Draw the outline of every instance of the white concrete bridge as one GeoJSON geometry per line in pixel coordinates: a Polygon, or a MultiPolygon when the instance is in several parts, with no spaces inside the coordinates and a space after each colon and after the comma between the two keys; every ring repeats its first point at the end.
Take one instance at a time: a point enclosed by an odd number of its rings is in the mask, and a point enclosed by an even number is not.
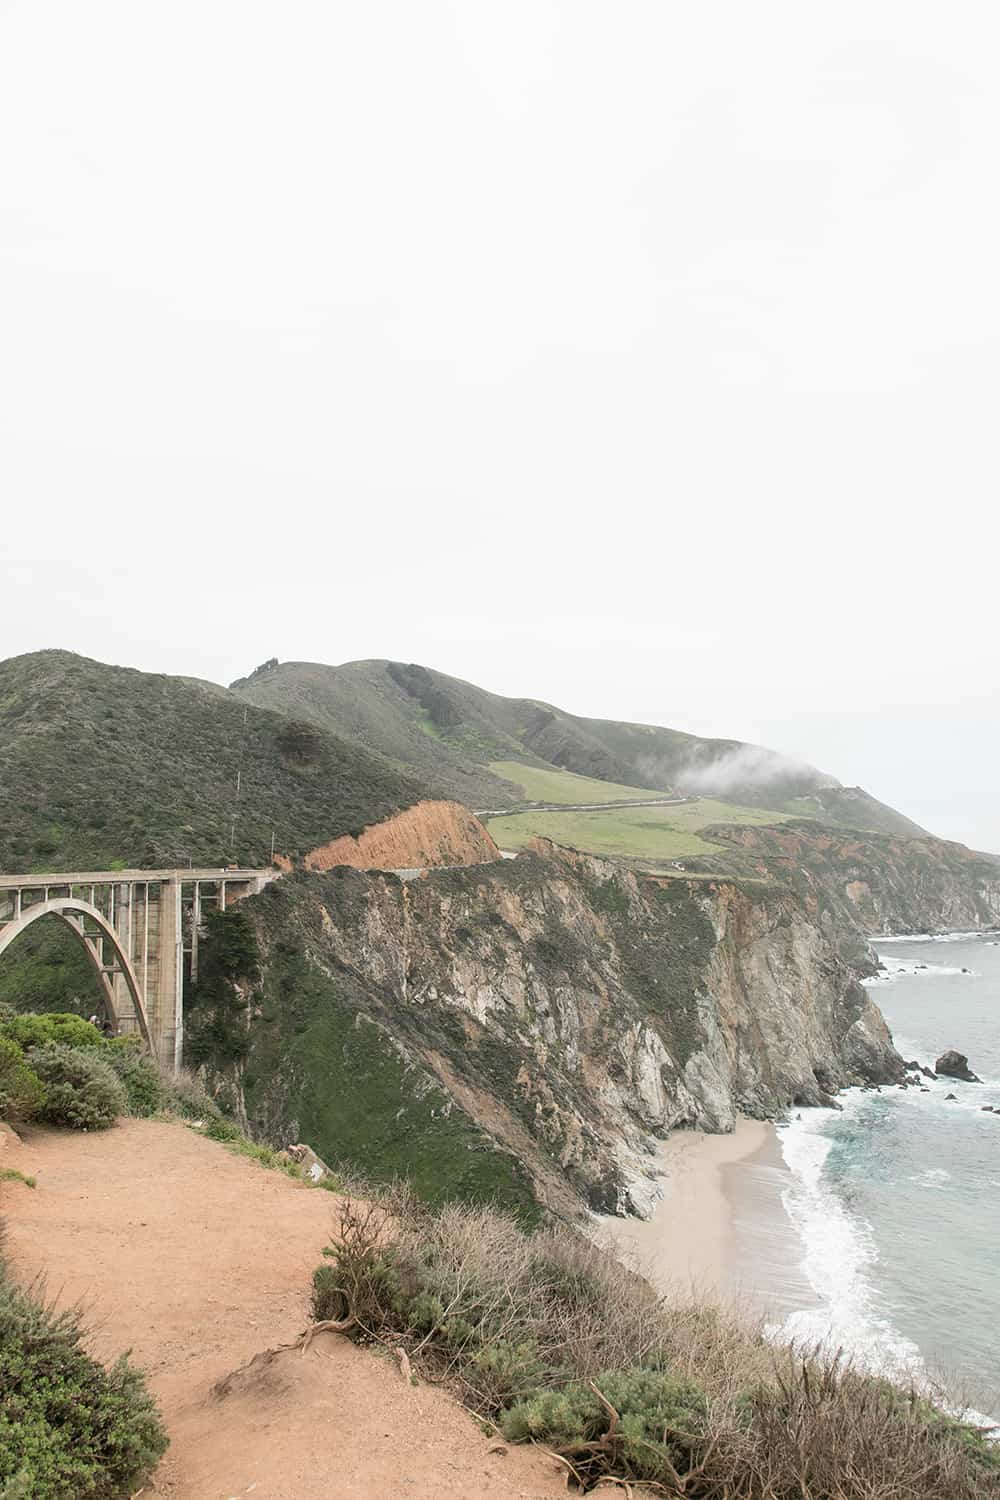
{"type": "Polygon", "coordinates": [[[205,910],[221,909],[246,895],[256,893],[280,872],[273,869],[206,869],[132,870],[0,876],[0,956],[33,922],[50,915],[60,919],[80,941],[102,986],[108,1017],[119,1032],[138,1032],[160,1062],[175,1070],[181,1062],[183,1043],[183,988],[186,959],[191,979],[197,979],[199,930],[205,910]]]}

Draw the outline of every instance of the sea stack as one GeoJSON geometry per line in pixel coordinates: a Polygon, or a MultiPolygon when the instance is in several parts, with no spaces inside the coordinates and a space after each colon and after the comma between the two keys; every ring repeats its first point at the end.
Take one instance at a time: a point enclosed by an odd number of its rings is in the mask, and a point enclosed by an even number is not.
{"type": "Polygon", "coordinates": [[[935,1072],[940,1075],[964,1081],[978,1083],[982,1081],[969,1069],[968,1057],[954,1050],[948,1050],[938,1058],[935,1064],[935,1072]]]}

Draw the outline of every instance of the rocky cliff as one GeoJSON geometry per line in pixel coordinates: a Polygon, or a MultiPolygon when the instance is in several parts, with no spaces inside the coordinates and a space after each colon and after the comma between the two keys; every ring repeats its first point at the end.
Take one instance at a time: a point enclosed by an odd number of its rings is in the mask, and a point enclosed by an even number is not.
{"type": "Polygon", "coordinates": [[[805,821],[780,825],[712,827],[705,836],[743,851],[751,857],[746,870],[778,881],[794,890],[814,917],[825,920],[829,931],[839,926],[843,935],[859,928],[869,935],[985,928],[1000,922],[1000,859],[945,840],[891,835],[845,833],[805,821]]]}
{"type": "Polygon", "coordinates": [[[615,863],[545,846],[508,861],[437,872],[414,881],[344,869],[278,881],[228,919],[252,925],[257,957],[232,970],[230,1002],[218,990],[192,999],[191,1028],[219,1089],[229,1089],[251,1128],[269,1139],[308,1138],[318,1151],[380,1177],[406,1173],[425,1196],[497,1197],[530,1216],[538,1202],[568,1214],[585,1204],[611,1211],[645,1213],[653,1202],[652,1157],[655,1139],[677,1125],[728,1131],[736,1111],[771,1116],[796,1103],[819,1103],[840,1085],[897,1077],[900,1065],[882,1018],[843,957],[793,892],[721,881],[646,879],[615,863]],[[212,1050],[229,1002],[243,1037],[228,1065],[212,1050]]]}

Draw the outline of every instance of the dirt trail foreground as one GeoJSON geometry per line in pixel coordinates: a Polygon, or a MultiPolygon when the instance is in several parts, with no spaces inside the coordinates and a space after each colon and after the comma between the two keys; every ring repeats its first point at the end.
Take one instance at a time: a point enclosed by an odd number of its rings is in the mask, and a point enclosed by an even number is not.
{"type": "Polygon", "coordinates": [[[327,1333],[316,1338],[306,1354],[289,1350],[237,1378],[224,1398],[212,1395],[213,1384],[261,1351],[293,1339],[306,1327],[309,1280],[333,1229],[334,1198],[239,1157],[176,1122],[127,1120],[107,1132],[93,1134],[31,1129],[3,1160],[37,1179],[37,1189],[7,1182],[0,1188],[11,1268],[22,1281],[42,1274],[61,1304],[83,1302],[93,1352],[106,1361],[130,1347],[161,1404],[172,1445],[143,1499],[196,1500],[398,1500],[547,1500],[567,1493],[553,1461],[537,1451],[514,1448],[495,1454],[474,1421],[440,1391],[406,1384],[394,1363],[327,1333]]]}

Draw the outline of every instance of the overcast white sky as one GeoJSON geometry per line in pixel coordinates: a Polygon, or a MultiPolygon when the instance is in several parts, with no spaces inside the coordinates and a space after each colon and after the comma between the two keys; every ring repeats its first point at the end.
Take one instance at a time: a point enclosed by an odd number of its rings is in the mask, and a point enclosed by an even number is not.
{"type": "Polygon", "coordinates": [[[870,790],[941,833],[1000,850],[997,549],[999,11],[990,4],[522,0],[170,1],[0,0],[0,657],[55,644],[116,663],[228,681],[270,656],[331,661],[383,655],[437,666],[501,692],[546,698],[581,713],[652,721],[771,744],[870,790]]]}

